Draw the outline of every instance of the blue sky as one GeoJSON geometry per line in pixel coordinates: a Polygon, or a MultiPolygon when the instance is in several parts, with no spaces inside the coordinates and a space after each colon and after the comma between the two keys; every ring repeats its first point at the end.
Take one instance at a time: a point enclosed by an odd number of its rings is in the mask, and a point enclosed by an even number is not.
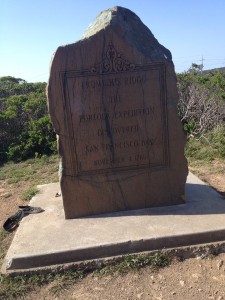
{"type": "Polygon", "coordinates": [[[101,11],[116,5],[128,8],[135,12],[149,28],[161,44],[168,48],[172,53],[176,71],[182,72],[190,67],[192,62],[200,64],[203,56],[204,69],[216,68],[225,66],[225,40],[224,36],[225,26],[225,0],[116,0],[35,0],[0,0],[0,76],[11,76],[23,78],[29,82],[48,81],[49,67],[52,56],[58,46],[72,43],[78,41],[90,23],[101,11]]]}

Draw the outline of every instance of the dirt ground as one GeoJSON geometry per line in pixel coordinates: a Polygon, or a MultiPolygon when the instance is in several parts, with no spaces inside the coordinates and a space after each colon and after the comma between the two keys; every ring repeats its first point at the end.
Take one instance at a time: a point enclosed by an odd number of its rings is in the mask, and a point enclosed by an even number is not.
{"type": "Polygon", "coordinates": [[[59,299],[104,300],[112,299],[131,300],[141,299],[144,300],[202,300],[211,299],[220,300],[225,299],[225,253],[213,258],[204,259],[198,258],[188,259],[182,262],[174,262],[168,267],[163,268],[158,271],[153,271],[150,267],[146,267],[138,271],[133,271],[123,275],[112,275],[105,277],[89,276],[74,284],[73,286],[56,296],[50,294],[47,287],[36,290],[28,295],[25,299],[29,300],[38,299],[59,299]]]}
{"type": "MultiPolygon", "coordinates": [[[[131,300],[138,299],[161,300],[196,300],[202,300],[211,299],[220,300],[225,299],[225,253],[218,255],[219,256],[190,258],[183,261],[174,260],[170,266],[155,271],[150,267],[146,267],[123,275],[97,276],[90,275],[79,281],[74,284],[59,288],[58,293],[51,293],[52,283],[41,287],[37,287],[24,298],[28,300],[39,299],[51,300],[52,299],[65,299],[69,300],[76,299],[83,300],[112,299],[131,300]]],[[[0,222],[1,226],[6,219],[17,210],[18,205],[25,203],[21,199],[21,194],[30,184],[29,180],[11,184],[6,179],[0,180],[0,201],[1,205],[0,216],[0,222]]],[[[211,166],[203,167],[196,167],[190,168],[194,173],[207,182],[225,197],[225,162],[218,162],[214,161],[211,166]]],[[[50,173],[45,176],[50,180],[56,178],[54,172],[50,173]]],[[[5,242],[9,244],[14,234],[12,234],[7,237],[5,242]]],[[[57,168],[57,161],[55,165],[57,168]]]]}
{"type": "Polygon", "coordinates": [[[0,167],[0,171],[3,170],[3,173],[6,173],[6,178],[0,178],[0,203],[1,207],[0,212],[0,223],[1,227],[6,219],[17,211],[19,205],[28,205],[29,202],[22,200],[22,196],[25,191],[31,187],[37,185],[51,182],[55,182],[58,178],[57,172],[58,166],[58,159],[56,156],[51,162],[45,165],[32,163],[22,163],[14,164],[4,167],[0,167]],[[24,173],[19,171],[24,170],[24,173]],[[31,174],[28,173],[32,170],[31,174]]]}

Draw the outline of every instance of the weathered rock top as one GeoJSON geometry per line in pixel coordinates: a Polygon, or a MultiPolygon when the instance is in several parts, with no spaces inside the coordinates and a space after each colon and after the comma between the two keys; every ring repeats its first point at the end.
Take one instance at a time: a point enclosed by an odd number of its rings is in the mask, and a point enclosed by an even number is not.
{"type": "Polygon", "coordinates": [[[122,37],[125,41],[137,50],[154,61],[158,60],[163,61],[167,61],[172,62],[172,56],[170,51],[160,44],[146,25],[144,25],[140,18],[136,14],[130,10],[119,6],[116,6],[101,12],[96,18],[89,26],[84,34],[81,39],[87,39],[103,30],[105,31],[110,30],[116,31],[118,35],[122,37]]]}

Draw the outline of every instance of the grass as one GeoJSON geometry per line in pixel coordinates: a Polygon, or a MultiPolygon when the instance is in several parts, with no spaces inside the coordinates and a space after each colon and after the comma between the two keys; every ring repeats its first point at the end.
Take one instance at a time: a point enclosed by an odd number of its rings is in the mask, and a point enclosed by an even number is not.
{"type": "Polygon", "coordinates": [[[21,199],[25,201],[30,201],[32,197],[36,195],[39,191],[37,187],[33,186],[35,187],[31,187],[24,191],[22,195],[21,199]]]}
{"type": "Polygon", "coordinates": [[[50,283],[54,283],[53,284],[49,291],[52,295],[56,296],[80,279],[83,278],[83,271],[77,271],[73,272],[71,271],[64,271],[66,272],[58,273],[39,274],[27,275],[20,275],[14,276],[4,275],[0,275],[0,300],[10,300],[22,298],[36,287],[39,287],[50,283]]]}
{"type": "Polygon", "coordinates": [[[168,256],[160,252],[157,252],[154,254],[127,255],[123,257],[121,261],[112,265],[103,266],[102,268],[95,269],[90,270],[84,267],[84,268],[80,270],[71,271],[54,272],[42,274],[30,274],[13,276],[7,275],[0,275],[0,300],[11,300],[21,298],[23,297],[32,290],[38,287],[52,283],[50,289],[49,287],[49,292],[56,297],[60,297],[60,294],[66,290],[73,285],[77,281],[82,279],[89,274],[100,276],[116,275],[138,270],[147,266],[151,266],[154,270],[160,268],[164,267],[169,265],[171,260],[168,256]]]}
{"type": "Polygon", "coordinates": [[[188,159],[189,163],[191,163],[200,161],[204,164],[208,164],[212,161],[216,159],[220,160],[224,160],[225,158],[225,127],[221,125],[215,128],[211,131],[197,138],[190,137],[188,140],[185,151],[185,153],[188,159]]]}
{"type": "Polygon", "coordinates": [[[225,174],[225,130],[224,126],[218,126],[211,131],[197,138],[189,137],[186,145],[185,154],[188,160],[189,169],[201,178],[202,180],[207,181],[206,174],[211,176],[215,174],[225,174]]]}
{"type": "Polygon", "coordinates": [[[0,231],[0,264],[2,260],[5,255],[5,251],[6,253],[8,246],[8,242],[7,244],[6,240],[9,235],[5,230],[1,230],[3,231],[0,231]]]}
{"type": "Polygon", "coordinates": [[[160,252],[156,252],[156,253],[152,255],[146,254],[134,255],[130,255],[124,256],[121,262],[114,265],[108,265],[100,269],[95,269],[94,274],[100,275],[102,276],[107,275],[111,275],[116,273],[120,274],[124,274],[134,270],[137,270],[144,267],[149,266],[153,267],[155,269],[161,268],[169,265],[170,263],[170,258],[166,255],[160,252]]]}
{"type": "Polygon", "coordinates": [[[32,181],[34,186],[35,183],[40,184],[48,183],[48,178],[49,174],[55,174],[55,178],[52,180],[58,180],[57,174],[58,164],[58,160],[59,160],[57,155],[54,155],[50,157],[43,156],[42,158],[38,158],[30,159],[26,161],[18,163],[9,162],[4,165],[0,170],[0,180],[6,180],[8,184],[13,184],[21,182],[28,181],[26,182],[32,181]]]}
{"type": "MultiPolygon", "coordinates": [[[[0,182],[5,191],[2,195],[0,202],[0,206],[3,201],[7,201],[9,205],[15,206],[15,212],[17,209],[16,202],[21,201],[19,205],[23,205],[22,201],[29,201],[38,191],[36,185],[40,184],[44,184],[58,181],[58,175],[57,171],[58,167],[58,160],[59,160],[57,155],[52,155],[54,156],[48,157],[44,156],[40,158],[30,159],[26,161],[18,163],[9,162],[0,167],[0,182]]],[[[12,239],[12,234],[9,235],[8,233],[0,230],[0,265],[4,257],[12,239]]]]}
{"type": "MultiPolygon", "coordinates": [[[[30,159],[24,162],[16,163],[9,162],[0,168],[0,180],[4,180],[7,185],[12,186],[10,189],[14,188],[13,189],[18,191],[17,186],[21,186],[24,187],[21,195],[19,195],[19,198],[24,201],[29,201],[38,191],[35,185],[41,184],[45,184],[58,181],[58,160],[59,160],[57,155],[54,155],[50,157],[45,157],[40,158],[30,159]]],[[[11,190],[3,196],[4,198],[8,198],[12,196],[11,190]]]]}
{"type": "Polygon", "coordinates": [[[82,279],[85,275],[84,271],[80,270],[81,271],[72,272],[74,271],[68,271],[62,274],[56,274],[58,275],[54,278],[54,282],[50,289],[50,293],[54,295],[55,297],[59,297],[62,292],[66,290],[71,286],[78,280],[82,279]]]}

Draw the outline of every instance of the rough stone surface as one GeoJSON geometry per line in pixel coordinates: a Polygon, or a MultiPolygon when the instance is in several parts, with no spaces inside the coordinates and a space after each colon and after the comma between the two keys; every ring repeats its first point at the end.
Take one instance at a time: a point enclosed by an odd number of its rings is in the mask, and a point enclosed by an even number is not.
{"type": "Polygon", "coordinates": [[[59,151],[62,158],[62,167],[61,188],[66,219],[109,212],[178,204],[184,202],[184,190],[187,173],[187,166],[184,154],[185,139],[177,113],[177,97],[176,78],[170,52],[159,43],[150,31],[132,11],[121,7],[115,7],[101,13],[90,26],[80,41],[70,45],[59,47],[54,56],[52,63],[48,88],[49,109],[54,128],[59,137],[59,151]]]}

